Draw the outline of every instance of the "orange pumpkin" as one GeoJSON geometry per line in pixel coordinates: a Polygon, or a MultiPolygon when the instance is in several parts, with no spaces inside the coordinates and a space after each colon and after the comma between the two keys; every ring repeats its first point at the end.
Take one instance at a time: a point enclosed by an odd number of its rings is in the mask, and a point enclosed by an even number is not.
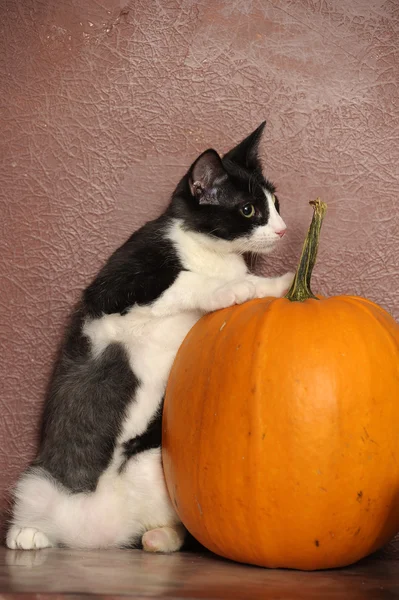
{"type": "Polygon", "coordinates": [[[188,334],[176,357],[166,392],[163,424],[163,463],[170,497],[184,525],[205,546],[217,554],[237,561],[270,567],[284,567],[310,570],[343,566],[355,562],[388,542],[399,529],[399,326],[382,308],[363,298],[348,296],[317,299],[310,290],[310,277],[316,256],[319,233],[326,206],[318,199],[293,287],[284,299],[260,299],[210,314],[199,321],[188,334]]]}

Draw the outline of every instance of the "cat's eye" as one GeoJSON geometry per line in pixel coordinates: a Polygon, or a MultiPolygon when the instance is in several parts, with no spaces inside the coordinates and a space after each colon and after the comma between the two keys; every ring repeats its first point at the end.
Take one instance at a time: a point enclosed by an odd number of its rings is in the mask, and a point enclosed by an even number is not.
{"type": "Polygon", "coordinates": [[[274,206],[276,203],[276,198],[274,194],[272,195],[272,199],[274,206]]]}
{"type": "Polygon", "coordinates": [[[240,213],[245,217],[248,218],[252,218],[255,214],[255,208],[253,204],[246,204],[240,209],[240,213]]]}

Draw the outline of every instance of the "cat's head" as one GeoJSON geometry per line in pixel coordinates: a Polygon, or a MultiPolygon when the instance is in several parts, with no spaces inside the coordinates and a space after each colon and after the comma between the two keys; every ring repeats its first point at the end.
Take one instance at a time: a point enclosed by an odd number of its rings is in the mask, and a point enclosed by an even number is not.
{"type": "Polygon", "coordinates": [[[264,177],[258,153],[259,144],[265,125],[264,121],[255,131],[222,157],[213,149],[206,150],[194,162],[177,188],[172,200],[175,215],[182,220],[184,228],[206,235],[210,242],[222,251],[268,253],[286,232],[286,226],[279,213],[279,202],[275,194],[275,187],[264,177]]]}

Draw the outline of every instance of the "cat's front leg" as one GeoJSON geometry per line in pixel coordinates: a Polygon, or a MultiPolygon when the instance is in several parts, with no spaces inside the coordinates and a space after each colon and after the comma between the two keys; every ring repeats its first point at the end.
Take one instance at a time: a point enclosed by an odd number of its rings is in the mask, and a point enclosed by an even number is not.
{"type": "Polygon", "coordinates": [[[151,310],[154,316],[162,317],[186,311],[198,311],[206,313],[242,303],[255,297],[257,287],[244,275],[238,279],[230,281],[210,277],[187,271],[183,271],[172,285],[152,306],[151,310]]]}
{"type": "Polygon", "coordinates": [[[241,279],[224,283],[215,289],[210,289],[203,302],[203,308],[206,312],[210,312],[243,303],[256,297],[256,287],[254,283],[246,279],[241,279]]]}
{"type": "Polygon", "coordinates": [[[285,295],[290,288],[296,274],[288,272],[281,276],[270,278],[256,276],[251,274],[247,275],[246,280],[252,283],[255,287],[255,298],[262,298],[270,296],[275,297],[281,297],[285,295]]]}

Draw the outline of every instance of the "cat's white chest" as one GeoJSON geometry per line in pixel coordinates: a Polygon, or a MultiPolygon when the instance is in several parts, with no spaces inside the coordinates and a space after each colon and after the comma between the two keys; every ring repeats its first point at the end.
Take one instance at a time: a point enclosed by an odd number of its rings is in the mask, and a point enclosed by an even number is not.
{"type": "Polygon", "coordinates": [[[110,343],[121,343],[126,350],[130,366],[139,383],[126,414],[118,441],[121,443],[144,432],[159,406],[164,394],[169,373],[180,345],[191,328],[209,309],[212,296],[219,287],[230,281],[242,278],[247,271],[245,263],[241,256],[233,255],[222,255],[201,246],[196,239],[185,236],[178,245],[182,262],[184,268],[170,287],[154,302],[148,306],[134,306],[124,315],[112,314],[88,321],[84,324],[84,333],[90,338],[93,355],[99,355],[110,343]]]}
{"type": "Polygon", "coordinates": [[[225,240],[213,240],[210,237],[200,233],[184,231],[180,222],[176,221],[171,228],[169,232],[169,237],[174,244],[184,268],[191,272],[226,281],[242,278],[247,273],[247,268],[242,255],[223,251],[228,244],[225,240]]]}

